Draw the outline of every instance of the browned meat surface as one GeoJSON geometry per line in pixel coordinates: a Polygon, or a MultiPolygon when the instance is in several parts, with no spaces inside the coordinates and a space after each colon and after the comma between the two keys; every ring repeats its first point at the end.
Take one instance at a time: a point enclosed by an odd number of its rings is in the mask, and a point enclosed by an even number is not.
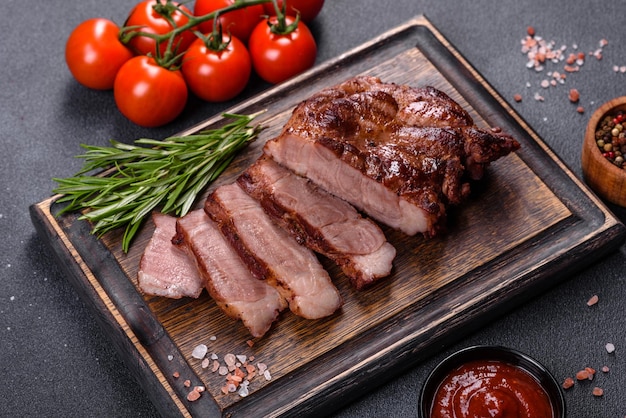
{"type": "Polygon", "coordinates": [[[276,289],[270,286],[265,282],[254,278],[246,266],[221,234],[216,224],[201,209],[190,212],[178,220],[176,227],[177,232],[174,242],[186,251],[195,262],[205,281],[206,289],[219,307],[230,317],[241,320],[252,336],[261,337],[269,330],[272,324],[278,317],[280,312],[287,306],[286,302],[276,289]]]}
{"type": "Polygon", "coordinates": [[[297,315],[310,319],[316,319],[328,316],[335,312],[342,304],[341,296],[313,252],[300,244],[284,230],[276,225],[265,212],[258,202],[241,189],[236,182],[218,188],[209,196],[205,204],[206,213],[220,225],[220,229],[256,276],[275,286],[288,301],[290,309],[297,315]]]}
{"type": "Polygon", "coordinates": [[[321,189],[306,179],[281,166],[269,158],[262,157],[239,177],[238,181],[242,188],[260,202],[265,211],[294,236],[297,241],[335,261],[357,289],[362,289],[378,279],[389,275],[396,252],[393,246],[389,244],[380,228],[372,221],[363,217],[348,203],[321,189]]]}
{"type": "Polygon", "coordinates": [[[155,229],[141,259],[138,275],[138,286],[143,293],[150,295],[162,296],[177,299],[184,297],[198,298],[204,287],[204,283],[194,263],[184,252],[172,245],[171,241],[176,232],[176,218],[171,216],[155,212],[152,216],[155,225],[155,229]]]}
{"type": "Polygon", "coordinates": [[[470,189],[469,179],[479,180],[489,163],[519,148],[519,143],[508,135],[476,128],[470,115],[444,93],[431,87],[415,88],[385,83],[374,77],[359,77],[324,90],[298,105],[279,136],[265,144],[264,151],[277,162],[310,179],[328,191],[351,203],[377,220],[411,235],[420,232],[431,237],[445,227],[446,207],[460,203],[468,196],[470,189]]]}

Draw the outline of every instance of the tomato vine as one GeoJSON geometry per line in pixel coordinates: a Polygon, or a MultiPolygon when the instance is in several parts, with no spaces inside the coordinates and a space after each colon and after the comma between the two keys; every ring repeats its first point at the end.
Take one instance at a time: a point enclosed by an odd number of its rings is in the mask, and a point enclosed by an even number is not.
{"type": "Polygon", "coordinates": [[[178,116],[185,106],[188,90],[203,100],[212,102],[231,100],[244,90],[253,70],[262,79],[272,84],[279,83],[304,71],[314,65],[317,52],[316,41],[295,7],[302,8],[306,1],[307,13],[312,15],[321,8],[324,0],[197,0],[193,13],[183,1],[167,0],[141,0],[131,10],[122,28],[107,19],[93,19],[78,26],[71,34],[66,45],[66,60],[69,70],[77,81],[90,88],[105,90],[113,89],[119,111],[134,123],[150,127],[164,125],[178,116]],[[148,107],[162,116],[156,119],[147,115],[148,107]],[[241,40],[234,34],[236,28],[238,33],[246,33],[241,40]],[[240,16],[237,11],[245,12],[245,24],[240,16]],[[176,101],[177,107],[167,101],[171,99],[176,101]],[[139,57],[150,58],[140,62],[139,57]],[[316,6],[311,14],[311,5],[316,6]]]}

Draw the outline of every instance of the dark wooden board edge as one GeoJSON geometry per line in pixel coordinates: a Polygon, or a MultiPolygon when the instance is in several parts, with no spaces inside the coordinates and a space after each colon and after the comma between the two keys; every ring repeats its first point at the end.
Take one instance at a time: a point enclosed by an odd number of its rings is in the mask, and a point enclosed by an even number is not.
{"type": "Polygon", "coordinates": [[[174,399],[145,356],[139,351],[138,347],[127,334],[120,322],[120,318],[106,304],[98,290],[88,285],[89,279],[78,254],[62,231],[50,220],[53,216],[50,210],[50,205],[53,201],[54,197],[37,205],[31,205],[29,209],[32,222],[40,237],[57,260],[66,278],[73,286],[81,299],[93,314],[102,331],[107,335],[118,353],[120,358],[160,413],[165,417],[190,416],[182,404],[174,399]]]}
{"type": "MultiPolygon", "coordinates": [[[[399,336],[399,342],[388,347],[389,338],[380,341],[381,346],[373,345],[365,352],[360,352],[357,364],[344,370],[339,377],[335,375],[321,376],[315,379],[306,398],[300,399],[296,396],[279,411],[273,410],[265,411],[271,415],[289,415],[296,412],[290,407],[297,407],[297,415],[332,411],[363,393],[395,375],[387,370],[392,366],[392,370],[403,370],[399,366],[410,366],[426,358],[434,341],[441,344],[459,337],[470,330],[478,328],[491,318],[495,310],[508,310],[535,294],[540,283],[542,289],[555,284],[566,276],[563,272],[576,270],[615,249],[623,240],[624,230],[621,224],[613,220],[610,213],[581,186],[581,193],[589,205],[584,208],[574,208],[575,212],[593,209],[588,240],[581,245],[557,257],[553,263],[547,263],[527,277],[510,296],[516,303],[502,303],[503,298],[493,298],[481,301],[480,308],[475,308],[462,317],[451,318],[446,329],[456,331],[442,335],[420,335],[418,330],[412,330],[413,338],[399,336]],[[548,283],[541,280],[548,275],[556,275],[557,279],[548,283]]],[[[378,332],[407,333],[407,327],[399,326],[414,318],[420,312],[417,306],[409,312],[403,312],[380,328],[358,338],[349,344],[356,346],[370,338],[375,339],[378,332]]],[[[147,384],[146,391],[153,398],[158,398],[155,404],[167,416],[177,408],[169,394],[164,401],[162,386],[158,388],[162,396],[154,396],[153,386],[159,386],[159,379],[145,379],[152,371],[144,366],[137,369],[140,382],[147,384]]],[[[494,100],[494,95],[465,61],[462,66],[468,73],[460,78],[470,80],[474,88],[483,89],[483,99],[494,100]]],[[[261,391],[253,395],[249,402],[255,404],[253,411],[260,412],[259,407],[264,399],[285,395],[278,386],[275,390],[261,391]]],[[[41,208],[31,208],[33,222],[38,230],[50,229],[45,218],[50,215],[41,212],[41,208]]],[[[520,131],[536,140],[536,136],[509,108],[504,114],[513,118],[502,125],[520,125],[520,131]]],[[[423,18],[408,22],[408,26],[417,25],[434,34],[434,41],[440,42],[450,49],[449,45],[423,18]]],[[[65,267],[67,257],[76,256],[63,249],[54,249],[65,267]]],[[[332,364],[332,358],[345,360],[345,348],[339,348],[328,356],[332,364]]],[[[115,331],[116,319],[104,318],[105,325],[115,331]]],[[[54,233],[48,233],[46,239],[53,247],[64,244],[55,243],[54,233]]],[[[554,155],[536,164],[541,168],[545,164],[553,164],[554,155]]],[[[68,275],[85,274],[67,265],[68,275]]],[[[84,297],[91,298],[101,296],[83,289],[84,297]]],[[[248,408],[236,406],[227,413],[243,412],[248,408]]],[[[454,293],[452,286],[439,296],[443,298],[454,293]]],[[[135,348],[132,344],[122,341],[124,350],[135,348]]],[[[457,89],[463,84],[454,79],[454,73],[451,81],[457,89]]],[[[299,378],[287,376],[285,386],[299,378]]],[[[495,99],[499,106],[505,108],[503,100],[495,99]]],[[[571,181],[577,182],[570,174],[564,173],[571,181]]],[[[459,59],[459,55],[453,54],[448,59],[459,59]]],[[[540,147],[546,152],[545,145],[538,142],[540,147]]],[[[288,93],[288,85],[280,90],[288,93]]],[[[572,221],[585,223],[585,219],[572,221]]],[[[96,312],[97,316],[103,316],[102,312],[96,312]]],[[[581,201],[576,198],[573,202],[581,201]]],[[[337,64],[332,62],[328,66],[337,64]]]]}
{"type": "MultiPolygon", "coordinates": [[[[202,384],[202,380],[194,371],[187,362],[185,358],[151,310],[145,301],[128,278],[115,258],[101,240],[95,239],[91,233],[92,227],[88,222],[78,221],[78,214],[64,215],[64,229],[80,250],[80,257],[87,266],[98,266],[92,270],[95,277],[104,277],[108,279],[98,281],[101,287],[111,299],[120,314],[163,375],[162,381],[166,380],[179,399],[183,400],[194,386],[202,384]],[[187,379],[192,383],[189,388],[183,384],[187,379]],[[175,377],[175,373],[181,376],[175,377]]],[[[193,402],[185,402],[186,409],[194,416],[202,415],[217,416],[221,414],[220,409],[214,399],[208,396],[203,396],[193,402]]],[[[63,205],[54,205],[51,209],[52,216],[56,216],[63,205]]]]}

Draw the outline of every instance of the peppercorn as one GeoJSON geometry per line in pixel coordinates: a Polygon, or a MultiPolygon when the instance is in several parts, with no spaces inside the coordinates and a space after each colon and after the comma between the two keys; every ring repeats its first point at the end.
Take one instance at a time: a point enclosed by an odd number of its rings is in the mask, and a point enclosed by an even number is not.
{"type": "Polygon", "coordinates": [[[595,132],[596,143],[603,156],[613,164],[620,168],[626,169],[626,160],[624,156],[626,153],[626,113],[623,111],[619,111],[614,114],[605,116],[601,121],[595,132]]]}

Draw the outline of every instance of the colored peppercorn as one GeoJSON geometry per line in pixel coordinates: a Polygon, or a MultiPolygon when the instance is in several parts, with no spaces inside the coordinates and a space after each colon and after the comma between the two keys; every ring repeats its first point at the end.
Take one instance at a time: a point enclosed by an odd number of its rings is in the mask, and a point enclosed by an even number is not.
{"type": "Polygon", "coordinates": [[[626,169],[626,165],[624,155],[626,155],[626,113],[621,110],[614,114],[605,116],[600,123],[595,134],[596,143],[603,156],[613,164],[622,169],[626,169]]]}

